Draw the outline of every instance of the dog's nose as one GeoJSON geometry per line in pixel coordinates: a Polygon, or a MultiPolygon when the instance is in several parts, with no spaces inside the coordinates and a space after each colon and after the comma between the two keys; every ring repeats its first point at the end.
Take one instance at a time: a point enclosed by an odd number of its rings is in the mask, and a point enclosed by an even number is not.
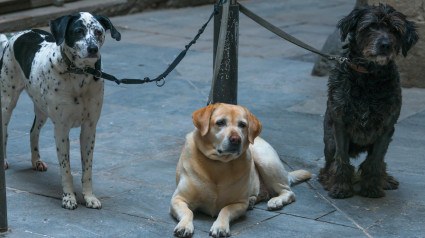
{"type": "Polygon", "coordinates": [[[94,45],[92,45],[87,48],[88,53],[92,55],[97,54],[98,50],[98,47],[94,45]]]}
{"type": "Polygon", "coordinates": [[[239,145],[241,142],[241,137],[237,135],[231,135],[229,139],[232,144],[235,145],[239,145]]]}
{"type": "Polygon", "coordinates": [[[384,52],[387,52],[391,50],[391,45],[389,40],[385,39],[381,41],[380,44],[380,50],[384,52]]]}

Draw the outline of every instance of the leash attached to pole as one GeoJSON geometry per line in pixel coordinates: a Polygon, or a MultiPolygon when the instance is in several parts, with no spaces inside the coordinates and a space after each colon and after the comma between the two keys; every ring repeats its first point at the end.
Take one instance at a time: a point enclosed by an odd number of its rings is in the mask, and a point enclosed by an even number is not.
{"type": "Polygon", "coordinates": [[[157,87],[162,87],[165,83],[165,79],[169,73],[173,71],[176,67],[182,60],[192,45],[195,44],[211,20],[214,16],[214,15],[218,13],[218,8],[221,2],[220,0],[214,7],[213,11],[206,23],[200,28],[197,34],[192,41],[191,41],[186,45],[184,50],[178,55],[165,71],[154,79],[150,79],[148,76],[143,79],[131,79],[127,78],[119,79],[112,75],[101,71],[100,66],[94,68],[88,67],[83,69],[74,67],[72,63],[68,63],[69,72],[77,74],[83,74],[85,73],[93,75],[96,78],[102,78],[107,80],[112,81],[118,84],[142,84],[150,82],[156,82],[157,87]]]}
{"type": "Polygon", "coordinates": [[[341,64],[346,63],[349,67],[358,72],[363,73],[368,73],[367,69],[361,66],[351,62],[347,57],[337,56],[330,55],[320,51],[309,45],[292,36],[279,28],[273,25],[264,19],[254,13],[241,4],[239,4],[240,11],[248,17],[273,33],[286,40],[300,47],[319,55],[328,59],[328,60],[332,60],[336,61],[341,64]]]}

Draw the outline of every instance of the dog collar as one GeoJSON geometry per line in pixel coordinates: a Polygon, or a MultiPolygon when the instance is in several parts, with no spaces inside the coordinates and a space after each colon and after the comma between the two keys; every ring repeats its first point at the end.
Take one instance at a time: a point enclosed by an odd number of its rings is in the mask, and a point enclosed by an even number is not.
{"type": "Polygon", "coordinates": [[[366,69],[366,68],[350,62],[350,61],[351,60],[346,57],[344,57],[340,56],[336,57],[331,56],[327,58],[330,60],[334,60],[341,64],[341,65],[345,63],[352,69],[358,72],[366,74],[370,72],[366,69]]]}
{"type": "Polygon", "coordinates": [[[69,58],[64,51],[62,47],[61,46],[60,53],[61,51],[61,55],[64,61],[67,66],[67,71],[68,73],[72,72],[73,73],[80,74],[84,73],[84,70],[77,68],[75,65],[69,58]]]}
{"type": "Polygon", "coordinates": [[[84,74],[88,73],[93,75],[95,80],[96,81],[102,77],[102,72],[100,68],[100,64],[95,63],[95,69],[89,68],[91,67],[86,67],[83,69],[76,67],[75,65],[69,58],[64,51],[62,47],[60,51],[61,53],[61,55],[64,60],[64,61],[67,66],[67,70],[65,73],[84,74]]]}
{"type": "Polygon", "coordinates": [[[367,69],[363,67],[352,63],[347,60],[346,62],[349,67],[354,70],[358,72],[366,74],[369,73],[367,69]]]}

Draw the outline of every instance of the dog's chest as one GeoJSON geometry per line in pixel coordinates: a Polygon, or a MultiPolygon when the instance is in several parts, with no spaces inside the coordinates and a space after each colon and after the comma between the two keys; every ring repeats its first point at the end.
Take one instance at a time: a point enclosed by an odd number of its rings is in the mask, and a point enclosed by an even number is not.
{"type": "Polygon", "coordinates": [[[399,88],[392,85],[383,85],[351,85],[348,90],[342,90],[338,92],[345,95],[334,95],[341,100],[333,100],[336,102],[338,110],[353,141],[356,143],[365,145],[373,143],[376,138],[381,135],[383,131],[386,127],[391,126],[397,121],[400,112],[401,104],[401,92],[399,88]]]}
{"type": "Polygon", "coordinates": [[[254,175],[255,171],[249,170],[241,174],[240,171],[233,171],[229,168],[221,170],[223,175],[218,179],[214,179],[207,182],[209,185],[207,186],[200,184],[199,189],[203,190],[200,200],[200,209],[205,212],[213,216],[217,215],[222,208],[232,203],[240,202],[242,200],[247,200],[251,194],[252,188],[251,179],[254,175]]]}
{"type": "Polygon", "coordinates": [[[54,123],[69,123],[69,126],[74,127],[80,126],[85,120],[97,121],[99,117],[103,100],[103,80],[94,81],[93,76],[69,73],[64,73],[66,70],[58,60],[58,52],[46,47],[36,56],[29,79],[25,81],[25,86],[26,90],[39,110],[51,118],[54,123]]]}

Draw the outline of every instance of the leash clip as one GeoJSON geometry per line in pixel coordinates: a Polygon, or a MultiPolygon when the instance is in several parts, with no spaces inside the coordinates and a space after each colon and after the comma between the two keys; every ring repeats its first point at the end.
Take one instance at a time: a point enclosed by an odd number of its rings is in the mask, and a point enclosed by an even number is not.
{"type": "Polygon", "coordinates": [[[156,85],[157,87],[161,87],[165,85],[165,79],[163,76],[160,80],[156,81],[156,85]]]}
{"type": "Polygon", "coordinates": [[[334,60],[338,62],[339,64],[343,64],[345,62],[349,62],[349,59],[347,57],[333,56],[329,56],[328,59],[330,60],[334,60]]]}
{"type": "Polygon", "coordinates": [[[345,62],[349,62],[348,58],[344,57],[338,57],[337,60],[340,64],[343,64],[345,62]]]}
{"type": "Polygon", "coordinates": [[[98,79],[102,78],[102,71],[100,70],[95,70],[95,74],[93,74],[94,77],[98,79]]]}
{"type": "Polygon", "coordinates": [[[84,74],[86,71],[84,69],[76,68],[74,70],[75,75],[76,74],[84,74]]]}

